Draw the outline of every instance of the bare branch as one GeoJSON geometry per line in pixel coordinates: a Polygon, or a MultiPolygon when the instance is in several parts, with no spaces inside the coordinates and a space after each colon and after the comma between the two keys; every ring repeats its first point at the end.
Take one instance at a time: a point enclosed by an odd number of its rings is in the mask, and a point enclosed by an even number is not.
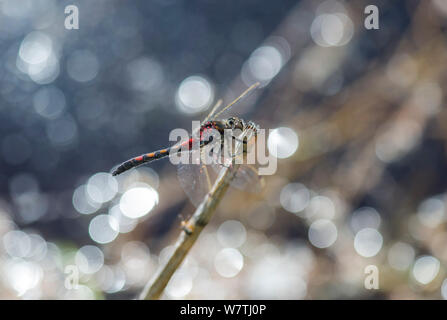
{"type": "MultiPolygon", "coordinates": [[[[150,300],[159,298],[174,273],[181,264],[203,229],[207,225],[219,203],[225,194],[231,182],[235,176],[240,164],[235,163],[234,158],[231,167],[223,167],[211,190],[205,197],[192,216],[185,224],[183,230],[177,240],[173,252],[165,264],[161,266],[151,280],[147,284],[141,294],[140,299],[150,300]]],[[[238,142],[234,145],[236,154],[242,149],[242,143],[238,142]]],[[[239,137],[240,141],[248,132],[243,132],[239,137]]]]}

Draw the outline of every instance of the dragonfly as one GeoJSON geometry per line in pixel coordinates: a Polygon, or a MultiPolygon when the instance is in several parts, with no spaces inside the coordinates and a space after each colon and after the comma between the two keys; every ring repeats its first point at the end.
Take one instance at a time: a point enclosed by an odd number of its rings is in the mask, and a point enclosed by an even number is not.
{"type": "MultiPolygon", "coordinates": [[[[211,130],[215,130],[221,137],[221,149],[224,150],[225,135],[225,131],[230,130],[243,133],[250,130],[253,134],[252,139],[256,139],[256,135],[260,127],[254,121],[246,121],[243,119],[235,116],[218,120],[219,116],[234,105],[261,84],[255,83],[248,88],[238,97],[218,112],[217,111],[223,102],[219,100],[208,115],[201,123],[197,132],[193,133],[188,139],[180,142],[169,147],[134,157],[124,162],[112,169],[112,176],[119,175],[136,167],[177,154],[184,152],[191,152],[194,145],[198,145],[201,150],[213,141],[212,137],[208,134],[211,130]]],[[[206,165],[197,161],[190,163],[179,163],[177,166],[177,174],[181,186],[192,203],[197,207],[203,199],[204,195],[210,191],[212,186],[212,182],[216,177],[222,166],[231,166],[231,163],[226,163],[220,159],[216,159],[210,164],[206,165]]],[[[262,189],[263,181],[257,173],[256,165],[243,164],[238,168],[234,178],[230,185],[238,189],[257,193],[262,189]]],[[[243,145],[239,154],[232,154],[231,158],[243,156],[247,153],[250,141],[243,139],[240,141],[243,145]]],[[[232,135],[233,140],[239,141],[236,136],[232,135]]],[[[204,153],[200,152],[198,156],[202,157],[204,153]]],[[[222,157],[224,154],[217,154],[217,157],[222,157]]]]}

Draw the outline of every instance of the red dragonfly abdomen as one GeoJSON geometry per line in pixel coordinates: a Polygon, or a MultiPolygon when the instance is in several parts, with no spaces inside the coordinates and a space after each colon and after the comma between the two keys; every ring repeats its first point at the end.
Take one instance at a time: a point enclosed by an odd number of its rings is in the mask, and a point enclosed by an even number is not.
{"type": "Polygon", "coordinates": [[[178,145],[173,146],[168,148],[159,150],[154,152],[143,154],[139,156],[130,159],[124,162],[117,167],[113,170],[112,175],[115,176],[120,174],[128,170],[143,164],[158,160],[168,156],[172,153],[176,152],[180,152],[191,149],[194,140],[191,137],[189,140],[185,141],[178,145]]]}
{"type": "MultiPolygon", "coordinates": [[[[128,170],[143,164],[151,162],[166,157],[175,152],[179,152],[191,149],[195,138],[190,138],[189,140],[185,141],[180,144],[164,149],[159,150],[154,152],[143,154],[128,160],[119,165],[112,173],[113,177],[114,176],[118,175],[128,170]]],[[[208,130],[214,129],[220,131],[218,132],[223,133],[224,128],[223,124],[219,121],[208,121],[203,124],[200,128],[200,147],[207,144],[211,142],[211,138],[207,140],[203,139],[204,133],[208,130]]]]}
{"type": "Polygon", "coordinates": [[[146,163],[163,158],[167,156],[171,153],[171,149],[173,148],[165,148],[167,149],[162,149],[151,153],[147,153],[133,158],[126,161],[119,165],[112,173],[113,177],[135,167],[140,165],[146,163]]]}

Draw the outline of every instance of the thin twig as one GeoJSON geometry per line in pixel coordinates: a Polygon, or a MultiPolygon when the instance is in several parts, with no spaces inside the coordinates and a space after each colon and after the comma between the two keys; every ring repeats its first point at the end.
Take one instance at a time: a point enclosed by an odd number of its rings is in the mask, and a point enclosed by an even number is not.
{"type": "MultiPolygon", "coordinates": [[[[139,299],[149,300],[158,299],[174,273],[179,267],[200,234],[211,218],[216,208],[226,192],[231,182],[235,176],[240,164],[235,163],[234,158],[231,166],[222,168],[212,188],[197,208],[194,214],[185,224],[183,230],[177,240],[172,253],[166,263],[160,267],[154,276],[147,284],[141,294],[139,299]]],[[[242,143],[238,142],[234,145],[236,154],[242,147],[242,143]]],[[[243,132],[239,138],[240,142],[248,132],[243,132]]],[[[252,138],[249,135],[248,139],[252,138]]]]}

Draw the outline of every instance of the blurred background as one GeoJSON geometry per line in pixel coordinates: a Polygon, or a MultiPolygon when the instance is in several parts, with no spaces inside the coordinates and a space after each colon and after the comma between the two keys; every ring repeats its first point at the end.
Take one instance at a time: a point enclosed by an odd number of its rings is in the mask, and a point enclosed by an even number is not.
{"type": "Polygon", "coordinates": [[[191,130],[191,120],[201,120],[220,97],[227,104],[257,80],[262,86],[227,113],[258,122],[262,128],[273,129],[268,138],[268,146],[277,146],[278,169],[275,175],[265,177],[267,187],[258,195],[230,189],[180,269],[174,275],[164,292],[163,299],[447,299],[447,217],[446,206],[447,172],[446,161],[447,113],[444,103],[447,79],[447,2],[443,0],[419,1],[289,1],[136,0],[116,1],[0,0],[0,299],[135,299],[167,255],[180,232],[180,220],[195,211],[179,184],[175,167],[166,159],[113,178],[108,172],[115,165],[134,156],[169,146],[169,132],[177,127],[191,130]],[[367,30],[364,26],[366,5],[378,5],[380,30],[367,30]],[[64,26],[66,5],[76,5],[79,10],[79,30],[67,30],[64,26]],[[365,266],[376,265],[379,277],[379,289],[365,289],[365,266]],[[78,272],[80,286],[71,289],[71,281],[78,272]]]}

